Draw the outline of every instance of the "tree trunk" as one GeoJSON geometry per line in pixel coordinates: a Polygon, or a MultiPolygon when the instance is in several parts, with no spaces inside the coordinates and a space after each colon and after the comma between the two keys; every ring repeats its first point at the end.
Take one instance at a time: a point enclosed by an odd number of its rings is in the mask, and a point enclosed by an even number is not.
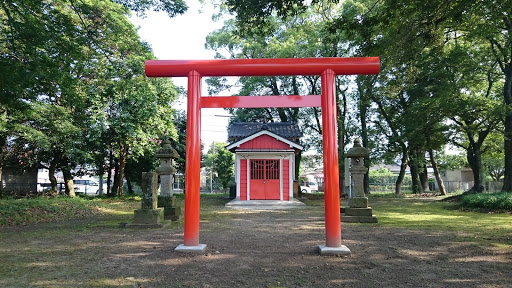
{"type": "Polygon", "coordinates": [[[429,192],[430,190],[428,178],[428,173],[426,164],[424,161],[420,161],[418,160],[420,165],[418,166],[419,170],[419,177],[421,186],[421,190],[424,192],[429,192]]]}
{"type": "MultiPolygon", "coordinates": [[[[338,149],[338,160],[339,196],[342,197],[347,197],[347,193],[345,190],[345,178],[344,180],[345,169],[344,160],[345,162],[344,143],[344,136],[345,114],[346,110],[343,108],[343,104],[347,101],[341,100],[338,96],[337,103],[337,127],[338,149]]],[[[344,93],[341,94],[345,95],[344,93]]]]}
{"type": "MultiPolygon", "coordinates": [[[[2,133],[0,136],[0,197],[3,196],[3,177],[2,173],[5,160],[7,151],[7,144],[8,138],[7,133],[2,133]]],[[[0,122],[4,126],[7,121],[7,107],[2,105],[1,110],[3,110],[0,117],[1,117],[0,122]]]]}
{"type": "Polygon", "coordinates": [[[104,176],[102,172],[100,175],[99,173],[99,184],[98,195],[101,196],[105,193],[103,193],[104,189],[104,185],[103,184],[104,176]]]}
{"type": "Polygon", "coordinates": [[[128,194],[134,194],[133,185],[132,186],[132,182],[128,177],[126,178],[127,182],[128,190],[128,194]]]}
{"type": "Polygon", "coordinates": [[[507,109],[506,115],[504,123],[505,129],[504,136],[504,147],[505,161],[504,166],[505,170],[504,175],[503,186],[502,191],[512,191],[512,111],[510,107],[512,107],[512,63],[505,63],[504,75],[505,73],[504,90],[504,102],[507,109]]]}
{"type": "Polygon", "coordinates": [[[320,118],[321,117],[320,115],[317,107],[313,107],[314,116],[315,120],[316,127],[319,134],[322,135],[322,126],[320,118]]]}
{"type": "Polygon", "coordinates": [[[438,187],[441,194],[442,195],[447,195],[443,180],[442,179],[439,172],[435,158],[433,150],[430,147],[429,150],[429,155],[431,164],[434,171],[434,173],[438,187]]]}
{"type": "Polygon", "coordinates": [[[294,178],[295,180],[299,180],[300,174],[300,165],[302,157],[302,151],[298,152],[300,153],[295,154],[295,171],[294,178]]]}
{"type": "Polygon", "coordinates": [[[57,183],[58,185],[57,180],[55,176],[56,167],[59,160],[57,157],[54,157],[50,162],[50,164],[48,170],[48,174],[51,186],[51,190],[49,191],[53,194],[58,194],[57,183]]]}
{"type": "MultiPolygon", "coordinates": [[[[367,94],[373,93],[372,89],[376,77],[372,76],[357,76],[357,84],[359,96],[359,113],[361,125],[361,136],[362,146],[368,149],[369,147],[369,140],[367,122],[368,109],[370,105],[369,97],[367,94]]],[[[370,193],[369,184],[369,173],[365,173],[363,181],[365,195],[370,193]]],[[[369,169],[372,162],[368,159],[365,159],[364,162],[365,167],[369,169]]]]}
{"type": "MultiPolygon", "coordinates": [[[[65,194],[71,197],[76,197],[75,191],[74,189],[73,178],[69,168],[66,168],[62,170],[63,174],[65,187],[65,194]]],[[[84,191],[84,196],[86,192],[87,191],[84,191]]]]}
{"type": "Polygon", "coordinates": [[[419,170],[417,158],[417,153],[413,150],[414,151],[410,151],[409,155],[410,155],[408,163],[412,180],[412,193],[414,194],[418,194],[422,192],[421,187],[422,189],[419,177],[419,170]]]}
{"type": "Polygon", "coordinates": [[[114,160],[113,149],[110,149],[109,152],[109,165],[107,179],[107,195],[110,196],[114,196],[111,194],[113,194],[111,189],[112,187],[111,182],[112,184],[112,172],[114,168],[114,160]]]}
{"type": "Polygon", "coordinates": [[[104,157],[100,158],[102,159],[100,165],[97,166],[98,170],[99,180],[98,195],[101,196],[104,194],[104,188],[105,188],[103,184],[105,169],[105,164],[104,157]]]}
{"type": "MultiPolygon", "coordinates": [[[[0,138],[0,197],[4,196],[3,195],[3,180],[2,175],[3,167],[6,151],[7,136],[1,135],[0,138]]],[[[2,121],[5,121],[3,118],[2,121]]]]}
{"type": "Polygon", "coordinates": [[[119,184],[119,162],[117,158],[114,158],[114,168],[113,182],[111,190],[111,196],[113,197],[117,195],[119,184]]]}
{"type": "Polygon", "coordinates": [[[123,144],[119,141],[119,150],[120,148],[119,157],[119,179],[118,196],[123,196],[124,182],[123,184],[125,166],[126,164],[126,160],[128,152],[128,144],[123,144]]]}
{"type": "MultiPolygon", "coordinates": [[[[366,106],[360,108],[361,118],[360,116],[361,126],[361,130],[362,146],[368,149],[369,144],[367,124],[366,121],[367,108],[366,105],[359,105],[362,106],[366,106]]],[[[370,193],[369,184],[369,173],[365,173],[363,178],[364,192],[366,195],[370,193]]],[[[364,159],[364,165],[368,170],[370,167],[370,163],[371,165],[370,159],[364,159]]]]}
{"type": "Polygon", "coordinates": [[[474,184],[472,188],[466,192],[473,193],[480,193],[484,191],[484,185],[485,177],[482,164],[482,158],[481,146],[476,143],[470,139],[470,143],[469,147],[467,151],[467,157],[468,163],[472,169],[474,180],[474,184]]]}
{"type": "Polygon", "coordinates": [[[401,144],[402,148],[402,156],[401,160],[400,171],[395,184],[395,194],[401,194],[401,190],[403,181],[404,180],[407,166],[408,152],[406,147],[405,144],[401,144]]]}

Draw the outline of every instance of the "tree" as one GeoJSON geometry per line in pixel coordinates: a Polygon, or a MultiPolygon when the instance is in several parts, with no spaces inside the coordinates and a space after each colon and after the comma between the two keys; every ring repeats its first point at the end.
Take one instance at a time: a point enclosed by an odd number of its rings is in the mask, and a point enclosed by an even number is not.
{"type": "MultiPolygon", "coordinates": [[[[380,55],[384,63],[377,84],[380,90],[389,91],[380,99],[381,107],[388,107],[387,115],[397,117],[395,131],[400,127],[403,131],[397,138],[408,147],[408,160],[413,178],[414,186],[421,188],[420,182],[426,183],[425,178],[420,178],[419,168],[424,165],[425,151],[441,148],[443,143],[435,143],[431,140],[442,139],[446,126],[444,122],[447,118],[454,119],[468,118],[469,123],[452,121],[460,126],[467,127],[465,131],[470,130],[471,145],[465,146],[476,180],[474,190],[479,192],[483,190],[480,148],[489,130],[495,129],[496,121],[496,104],[495,89],[496,85],[495,68],[497,61],[490,60],[485,41],[471,35],[475,24],[487,18],[478,13],[480,7],[469,1],[453,1],[449,3],[440,1],[416,2],[398,1],[375,2],[356,17],[342,17],[332,24],[333,30],[344,28],[351,31],[358,51],[380,55]],[[443,123],[436,128],[438,136],[427,139],[422,136],[431,134],[435,123],[443,123]],[[439,100],[443,103],[454,103],[457,105],[439,105],[439,100]],[[479,140],[475,139],[474,135],[480,135],[479,140]],[[428,147],[434,143],[436,147],[428,147]],[[450,106],[455,109],[445,109],[450,106]],[[477,21],[471,17],[478,17],[477,21]]],[[[459,137],[463,131],[459,130],[454,135],[452,139],[459,137]]],[[[368,1],[357,1],[357,5],[365,5],[368,1]]]]}
{"type": "Polygon", "coordinates": [[[187,118],[186,111],[182,110],[175,111],[174,124],[177,134],[177,138],[171,138],[171,142],[173,147],[178,153],[181,157],[175,160],[177,172],[185,173],[186,147],[186,120],[187,118]]]}
{"type": "Polygon", "coordinates": [[[214,142],[206,155],[205,164],[208,167],[216,174],[218,179],[222,185],[224,191],[228,191],[227,190],[234,179],[234,154],[227,150],[225,147],[227,144],[219,142],[214,142]]]}
{"type": "Polygon", "coordinates": [[[504,136],[500,128],[490,133],[486,139],[490,140],[485,142],[482,148],[482,161],[486,174],[494,181],[501,181],[504,174],[504,152],[502,148],[503,138],[504,136]]]}
{"type": "Polygon", "coordinates": [[[169,103],[176,93],[168,80],[144,79],[143,60],[153,58],[148,46],[139,40],[135,28],[128,20],[129,8],[142,14],[148,9],[164,10],[171,16],[183,13],[187,6],[181,1],[161,0],[139,1],[117,1],[125,6],[109,1],[71,1],[55,0],[51,1],[5,1],[0,4],[0,48],[4,51],[0,56],[0,63],[4,68],[0,73],[0,121],[0,141],[3,165],[5,152],[20,149],[18,154],[33,157],[29,162],[37,165],[37,160],[48,165],[51,175],[57,168],[63,171],[66,184],[66,191],[72,195],[72,178],[77,165],[96,164],[100,172],[105,170],[105,156],[110,154],[110,164],[116,155],[122,161],[117,161],[121,171],[129,154],[143,153],[144,141],[150,138],[159,138],[155,134],[173,136],[171,117],[162,117],[171,114],[169,103]],[[39,115],[51,115],[48,120],[56,120],[56,124],[35,117],[39,115]],[[119,122],[111,123],[109,116],[128,122],[126,126],[119,122]],[[106,151],[105,146],[118,148],[117,155],[106,151]],[[112,127],[134,129],[130,131],[119,129],[113,133],[112,127]],[[20,153],[30,147],[31,153],[20,153]],[[133,119],[141,120],[137,124],[133,119]]]}
{"type": "Polygon", "coordinates": [[[508,1],[486,1],[475,7],[469,23],[464,27],[470,36],[480,41],[485,41],[490,44],[487,48],[493,55],[492,59],[497,63],[503,81],[502,94],[502,98],[505,110],[503,122],[504,126],[504,176],[503,191],[512,191],[512,111],[510,107],[512,107],[512,7],[508,1]]]}
{"type": "Polygon", "coordinates": [[[113,2],[118,3],[126,7],[135,12],[140,16],[145,16],[146,11],[151,9],[155,11],[163,11],[168,14],[171,18],[184,13],[187,11],[188,7],[184,0],[146,0],[142,1],[136,0],[113,0],[113,2]]]}
{"type": "MultiPolygon", "coordinates": [[[[339,35],[331,35],[324,29],[323,20],[338,13],[339,5],[320,5],[302,11],[291,17],[284,19],[272,16],[265,19],[266,23],[270,28],[258,33],[252,33],[240,26],[251,24],[232,21],[227,21],[223,28],[210,34],[207,38],[207,47],[218,52],[217,57],[246,58],[277,58],[316,57],[320,56],[329,57],[342,56],[347,52],[339,39],[339,35]],[[221,52],[227,52],[225,57],[221,52]]],[[[321,110],[314,106],[313,108],[305,108],[230,109],[230,113],[236,116],[231,121],[255,121],[259,122],[280,121],[292,121],[298,123],[303,130],[305,137],[301,143],[306,149],[313,148],[321,151],[321,110]]],[[[320,80],[318,76],[312,77],[245,77],[238,80],[242,88],[237,94],[242,95],[303,95],[320,94],[320,80]]],[[[343,161],[343,154],[346,137],[345,129],[347,112],[346,83],[344,78],[338,77],[337,82],[338,102],[338,135],[341,140],[339,147],[340,160],[343,161]]],[[[228,87],[227,82],[221,79],[210,80],[209,84],[216,86],[210,93],[216,93],[228,87]]],[[[295,157],[297,178],[299,172],[301,153],[295,157]]],[[[339,165],[341,172],[339,177],[343,177],[344,165],[339,165]]],[[[343,193],[343,181],[340,181],[340,188],[343,193]]]]}

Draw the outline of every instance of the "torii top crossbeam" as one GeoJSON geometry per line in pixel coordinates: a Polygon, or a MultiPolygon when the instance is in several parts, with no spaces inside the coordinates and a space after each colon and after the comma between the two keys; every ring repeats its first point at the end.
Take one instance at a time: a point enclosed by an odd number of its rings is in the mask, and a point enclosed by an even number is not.
{"type": "Polygon", "coordinates": [[[326,247],[333,249],[341,247],[341,224],[340,217],[339,182],[337,142],[336,89],[335,79],[336,75],[365,75],[378,74],[380,67],[379,57],[364,57],[362,58],[305,58],[267,59],[179,60],[146,60],[146,76],[151,77],[188,77],[187,108],[186,172],[185,191],[185,218],[184,245],[185,249],[179,249],[186,252],[190,247],[193,252],[196,247],[205,247],[204,243],[199,245],[199,221],[200,145],[200,109],[216,107],[223,108],[286,107],[322,107],[323,146],[324,168],[324,189],[326,240],[326,247]],[[310,76],[317,75],[321,76],[321,95],[293,96],[237,96],[223,97],[215,96],[201,97],[201,76],[291,76],[299,75],[310,76]]]}
{"type": "Polygon", "coordinates": [[[204,77],[213,76],[285,76],[302,75],[306,76],[321,75],[321,73],[328,69],[332,70],[337,75],[355,75],[378,74],[380,67],[379,57],[355,57],[353,58],[290,58],[248,59],[227,59],[205,60],[150,60],[146,61],[146,75],[149,77],[187,77],[190,71],[195,71],[204,77]]]}

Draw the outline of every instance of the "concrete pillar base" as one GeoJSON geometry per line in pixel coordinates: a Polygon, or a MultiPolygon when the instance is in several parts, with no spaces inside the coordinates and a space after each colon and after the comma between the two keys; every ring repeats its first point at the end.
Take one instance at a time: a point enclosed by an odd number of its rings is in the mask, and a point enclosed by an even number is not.
{"type": "Polygon", "coordinates": [[[186,246],[183,244],[179,244],[175,249],[175,251],[179,252],[192,253],[204,253],[207,246],[206,244],[200,244],[196,246],[186,246]]]}
{"type": "Polygon", "coordinates": [[[351,255],[351,251],[344,245],[339,246],[341,247],[328,247],[324,245],[319,245],[318,247],[320,255],[323,256],[333,256],[331,255],[338,256],[349,256],[351,255]]]}

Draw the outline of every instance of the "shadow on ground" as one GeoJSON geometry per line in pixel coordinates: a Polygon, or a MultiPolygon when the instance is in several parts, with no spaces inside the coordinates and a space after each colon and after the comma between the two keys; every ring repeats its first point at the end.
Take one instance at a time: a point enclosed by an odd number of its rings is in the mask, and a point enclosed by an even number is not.
{"type": "Polygon", "coordinates": [[[2,244],[0,250],[0,287],[7,287],[509,287],[512,276],[512,252],[479,247],[470,243],[457,241],[462,236],[455,232],[436,232],[395,228],[384,228],[377,225],[343,224],[342,231],[343,243],[353,252],[351,257],[320,257],[315,249],[320,244],[325,244],[323,207],[308,207],[300,209],[277,211],[238,211],[219,208],[222,217],[206,219],[201,222],[200,243],[208,244],[206,254],[184,254],[173,251],[183,240],[182,228],[174,228],[139,230],[118,227],[107,222],[103,223],[101,218],[2,229],[2,244]]]}

